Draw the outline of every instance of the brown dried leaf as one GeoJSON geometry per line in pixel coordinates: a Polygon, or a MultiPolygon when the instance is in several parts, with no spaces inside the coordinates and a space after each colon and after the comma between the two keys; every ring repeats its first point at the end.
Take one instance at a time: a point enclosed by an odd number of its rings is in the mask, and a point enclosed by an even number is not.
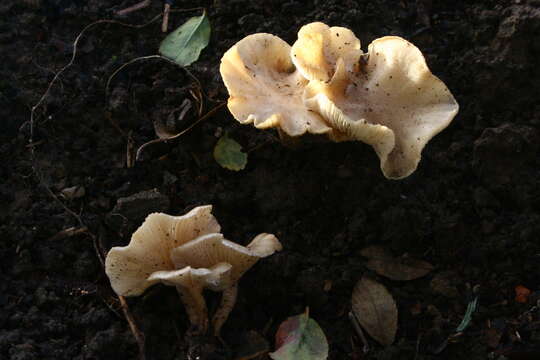
{"type": "Polygon", "coordinates": [[[393,258],[393,255],[392,255],[384,248],[380,246],[374,245],[373,246],[369,246],[361,250],[360,253],[363,256],[369,258],[393,258]]]}
{"type": "Polygon", "coordinates": [[[155,134],[162,140],[166,140],[170,139],[174,137],[178,134],[176,127],[176,122],[180,123],[183,122],[187,115],[192,109],[192,102],[188,99],[184,99],[184,100],[180,107],[173,110],[167,119],[156,118],[153,122],[155,134]]]}
{"type": "Polygon", "coordinates": [[[395,302],[392,296],[384,286],[368,277],[364,276],[358,282],[353,290],[352,299],[352,309],[357,320],[373,339],[384,345],[389,345],[393,343],[397,329],[398,310],[395,302]]]}
{"type": "Polygon", "coordinates": [[[393,257],[388,251],[381,247],[377,246],[371,246],[361,250],[361,255],[366,257],[369,259],[366,266],[378,274],[394,280],[405,281],[416,279],[424,276],[433,270],[434,266],[425,261],[412,258],[407,256],[397,257],[393,257]]]}

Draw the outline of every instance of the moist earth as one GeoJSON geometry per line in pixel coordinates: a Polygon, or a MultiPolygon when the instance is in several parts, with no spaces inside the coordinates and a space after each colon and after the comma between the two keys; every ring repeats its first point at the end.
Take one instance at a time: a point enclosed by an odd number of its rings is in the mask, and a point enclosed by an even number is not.
{"type": "MultiPolygon", "coordinates": [[[[79,40],[73,64],[55,82],[30,121],[31,108],[39,102],[56,73],[71,61],[75,39],[87,25],[106,18],[136,25],[146,24],[161,12],[164,3],[154,0],[148,8],[120,17],[114,13],[135,1],[3,0],[0,5],[0,41],[3,59],[0,66],[1,163],[0,208],[0,359],[135,359],[141,354],[118,299],[110,287],[100,260],[110,247],[127,245],[131,234],[151,211],[183,214],[197,205],[212,204],[226,238],[244,244],[260,232],[275,233],[285,250],[261,261],[241,279],[238,302],[222,332],[224,342],[186,337],[189,322],[173,288],[157,285],[140,297],[127,299],[128,310],[144,338],[146,359],[243,359],[240,353],[257,338],[274,350],[274,334],[282,321],[307,309],[329,339],[330,359],[540,359],[540,316],[536,303],[540,297],[540,163],[539,150],[540,98],[540,1],[439,1],[435,0],[323,1],[181,1],[173,6],[168,29],[174,29],[206,8],[212,27],[211,43],[187,71],[163,60],[151,59],[126,66],[107,83],[114,71],[134,58],[156,54],[162,38],[161,18],[141,28],[101,22],[86,30],[79,40]],[[303,140],[298,145],[283,144],[276,133],[238,124],[224,106],[175,141],[148,145],[135,161],[135,149],[156,137],[153,123],[158,122],[177,132],[196,122],[201,94],[205,113],[226,101],[228,95],[218,72],[221,55],[242,37],[257,32],[270,32],[293,44],[300,26],[315,21],[351,28],[366,48],[373,39],[390,34],[404,37],[422,50],[432,71],[445,82],[461,106],[453,123],[426,146],[418,171],[401,182],[383,178],[376,155],[368,145],[303,140]],[[364,274],[384,284],[396,301],[400,313],[395,344],[383,348],[368,337],[370,352],[362,353],[364,345],[348,319],[352,288],[364,274]],[[395,254],[424,259],[436,267],[426,277],[410,281],[392,281],[369,270],[359,251],[370,245],[383,246],[395,254]],[[249,156],[247,167],[238,173],[221,168],[213,158],[213,147],[224,132],[240,143],[249,156]],[[454,336],[469,303],[476,295],[479,303],[469,327],[461,334],[454,336]],[[528,297],[516,298],[517,285],[532,291],[528,297]]],[[[215,309],[220,299],[209,293],[210,310],[215,309]]]]}

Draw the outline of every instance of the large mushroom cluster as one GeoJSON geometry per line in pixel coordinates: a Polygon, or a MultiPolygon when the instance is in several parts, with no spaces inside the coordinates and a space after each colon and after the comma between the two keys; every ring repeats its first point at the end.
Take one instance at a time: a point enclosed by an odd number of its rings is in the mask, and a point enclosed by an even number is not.
{"type": "Polygon", "coordinates": [[[207,306],[203,294],[204,289],[223,292],[220,305],[214,314],[211,323],[214,334],[218,335],[223,324],[227,318],[235,303],[238,288],[237,284],[242,275],[260,259],[282,249],[281,244],[274,235],[263,233],[258,235],[245,247],[225,239],[220,232],[220,226],[211,212],[213,206],[199,206],[182,216],[172,216],[161,213],[150,214],[145,221],[133,235],[128,246],[122,247],[113,247],[109,252],[106,259],[106,271],[113,289],[119,296],[140,296],[147,288],[157,283],[175,286],[186,309],[194,333],[206,333],[209,326],[207,306]]]}
{"type": "Polygon", "coordinates": [[[253,123],[255,127],[262,129],[276,127],[287,135],[294,137],[307,133],[328,135],[334,141],[361,141],[372,146],[379,157],[382,171],[387,178],[398,179],[406,177],[415,171],[421,158],[421,151],[429,140],[449,124],[458,111],[458,104],[444,83],[431,73],[420,50],[401,37],[388,36],[374,40],[369,46],[367,53],[362,52],[359,40],[350,29],[339,27],[330,27],[318,21],[301,27],[298,38],[292,47],[278,37],[267,33],[261,33],[250,35],[241,40],[225,53],[221,61],[220,72],[230,95],[228,107],[235,119],[244,124],[253,123]]]}
{"type": "MultiPolygon", "coordinates": [[[[234,117],[243,124],[253,123],[255,127],[263,129],[276,127],[287,136],[296,137],[306,133],[326,135],[333,141],[357,140],[371,145],[379,157],[382,171],[387,178],[398,179],[408,176],[418,167],[422,150],[428,141],[449,124],[458,111],[458,104],[443,82],[431,73],[420,50],[401,37],[389,36],[373,40],[366,53],[362,52],[360,42],[351,30],[341,27],[330,27],[317,21],[300,28],[297,40],[292,47],[276,36],[264,33],[250,35],[240,41],[225,53],[221,61],[220,72],[230,95],[228,106],[234,117]]],[[[106,258],[106,272],[116,293],[123,296],[137,296],[156,283],[175,286],[186,308],[187,313],[196,333],[206,333],[210,326],[217,337],[235,302],[238,288],[237,283],[244,273],[260,259],[281,250],[282,246],[274,235],[263,233],[258,235],[245,247],[225,239],[220,232],[220,226],[211,213],[212,206],[201,206],[180,217],[155,212],[149,215],[141,227],[133,234],[129,246],[112,248],[106,258]],[[203,289],[222,292],[222,301],[210,321],[203,289]]]]}

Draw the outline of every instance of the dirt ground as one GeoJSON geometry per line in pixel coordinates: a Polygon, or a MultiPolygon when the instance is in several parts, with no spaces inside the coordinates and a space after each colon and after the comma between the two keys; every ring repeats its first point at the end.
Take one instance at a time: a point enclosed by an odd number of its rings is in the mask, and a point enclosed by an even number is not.
{"type": "MultiPolygon", "coordinates": [[[[352,28],[365,49],[374,38],[394,34],[408,39],[422,50],[432,71],[445,82],[461,106],[453,123],[426,146],[418,171],[401,182],[383,178],[375,152],[366,144],[307,141],[294,148],[282,145],[274,131],[260,131],[236,122],[225,107],[174,142],[149,146],[139,161],[127,167],[134,149],[155,137],[152,121],[171,118],[197,84],[180,67],[155,59],[127,66],[111,81],[109,94],[104,89],[114,69],[137,57],[155,54],[163,38],[160,19],[141,29],[106,23],[93,26],[81,37],[74,62],[61,76],[36,112],[32,138],[29,114],[56,73],[71,60],[74,40],[85,26],[100,19],[114,19],[132,24],[145,24],[161,12],[163,2],[156,0],[146,9],[120,18],[113,13],[135,1],[5,0],[0,3],[0,41],[3,59],[0,65],[1,162],[0,209],[0,359],[136,359],[139,347],[97,256],[114,246],[125,245],[147,214],[155,210],[180,215],[198,205],[211,204],[227,238],[245,244],[259,232],[275,233],[285,250],[261,261],[242,278],[238,302],[222,332],[227,348],[206,339],[198,346],[184,337],[189,322],[173,288],[157,285],[138,298],[128,298],[129,311],[144,337],[146,359],[240,359],[240,351],[251,342],[244,337],[257,331],[274,349],[274,335],[280,322],[309,308],[311,316],[320,324],[328,339],[331,359],[540,359],[540,241],[540,130],[540,0],[512,0],[440,1],[436,0],[322,1],[251,1],[247,0],[177,1],[173,9],[206,8],[212,27],[211,43],[189,70],[200,82],[205,95],[205,113],[228,98],[218,70],[222,54],[245,35],[267,31],[292,44],[301,25],[315,21],[352,28]],[[385,285],[394,297],[400,314],[395,344],[384,348],[369,338],[370,351],[364,355],[362,342],[347,317],[352,289],[363,274],[369,274],[385,285]],[[370,271],[359,251],[369,245],[382,245],[397,255],[405,254],[431,262],[436,268],[424,278],[411,281],[391,281],[370,271]],[[227,131],[250,155],[245,171],[225,171],[211,156],[219,134],[227,131]],[[479,305],[468,328],[458,336],[452,336],[463,317],[476,287],[479,305]],[[516,302],[515,287],[521,285],[532,293],[516,302]]],[[[202,10],[171,13],[170,30],[175,28],[202,10]]],[[[176,127],[183,130],[197,119],[191,112],[176,127]]],[[[210,309],[214,309],[219,298],[209,294],[210,309]]]]}

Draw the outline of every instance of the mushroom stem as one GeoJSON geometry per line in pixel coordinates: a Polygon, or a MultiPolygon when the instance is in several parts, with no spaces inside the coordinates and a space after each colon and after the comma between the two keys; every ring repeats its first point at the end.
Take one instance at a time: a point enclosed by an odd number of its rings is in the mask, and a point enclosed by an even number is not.
{"type": "Polygon", "coordinates": [[[219,337],[220,332],[221,328],[227,319],[234,306],[235,305],[238,291],[238,286],[236,282],[232,287],[225,289],[222,294],[221,302],[212,319],[212,323],[213,331],[215,336],[219,337]]]}
{"type": "Polygon", "coordinates": [[[197,334],[204,334],[208,329],[208,313],[205,299],[202,294],[202,288],[189,288],[180,286],[176,286],[178,292],[187,312],[190,322],[195,327],[194,332],[197,334]]]}

